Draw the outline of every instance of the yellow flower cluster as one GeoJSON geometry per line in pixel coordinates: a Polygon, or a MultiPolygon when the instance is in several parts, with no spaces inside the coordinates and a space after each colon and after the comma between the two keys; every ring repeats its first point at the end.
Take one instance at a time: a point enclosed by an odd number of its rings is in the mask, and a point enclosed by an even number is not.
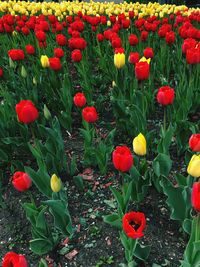
{"type": "Polygon", "coordinates": [[[92,15],[109,15],[123,13],[128,16],[128,11],[134,11],[136,15],[140,18],[149,15],[154,15],[162,17],[168,14],[173,14],[178,11],[182,11],[184,15],[190,15],[192,11],[197,10],[193,8],[189,9],[185,5],[180,6],[172,5],[161,5],[157,3],[140,4],[139,2],[135,3],[128,3],[124,2],[120,4],[116,4],[113,2],[107,2],[103,3],[97,2],[78,2],[76,1],[72,2],[68,1],[64,1],[59,3],[53,2],[43,2],[41,3],[25,1],[0,1],[0,12],[7,13],[14,15],[18,14],[33,15],[37,15],[42,14],[47,16],[53,14],[57,16],[61,21],[66,15],[70,15],[77,14],[80,10],[83,14],[92,15]]]}

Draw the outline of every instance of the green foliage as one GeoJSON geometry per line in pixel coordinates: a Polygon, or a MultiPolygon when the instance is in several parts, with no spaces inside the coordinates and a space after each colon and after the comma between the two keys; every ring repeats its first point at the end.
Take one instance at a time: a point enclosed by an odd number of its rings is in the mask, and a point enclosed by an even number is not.
{"type": "Polygon", "coordinates": [[[160,183],[162,187],[164,193],[167,197],[167,201],[166,202],[171,212],[170,218],[174,220],[175,220],[179,221],[183,228],[187,233],[190,233],[191,229],[191,207],[192,209],[191,202],[191,188],[188,184],[192,182],[187,180],[191,180],[192,178],[187,178],[181,175],[182,174],[177,174],[175,177],[177,183],[176,187],[167,179],[163,177],[160,183]]]}
{"type": "Polygon", "coordinates": [[[190,238],[184,253],[184,258],[182,262],[181,260],[181,267],[198,267],[200,263],[200,252],[199,254],[200,248],[200,215],[198,214],[197,216],[193,218],[190,238]]]}
{"type": "Polygon", "coordinates": [[[26,216],[29,221],[31,224],[32,238],[33,238],[30,242],[30,247],[32,251],[36,254],[41,255],[45,254],[53,250],[53,249],[56,245],[58,241],[57,237],[53,235],[52,229],[49,227],[47,221],[45,217],[45,214],[47,210],[47,207],[43,206],[41,206],[37,208],[35,204],[33,203],[24,203],[23,206],[26,212],[26,216]]]}

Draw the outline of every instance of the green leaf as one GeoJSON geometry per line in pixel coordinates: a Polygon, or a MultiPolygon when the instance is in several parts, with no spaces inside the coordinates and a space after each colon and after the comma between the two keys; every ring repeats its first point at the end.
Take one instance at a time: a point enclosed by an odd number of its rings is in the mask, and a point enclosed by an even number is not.
{"type": "Polygon", "coordinates": [[[30,247],[33,252],[34,253],[38,255],[42,255],[46,254],[51,251],[52,251],[54,246],[53,245],[48,239],[36,238],[38,239],[31,240],[30,243],[30,247]]]}
{"type": "Polygon", "coordinates": [[[67,206],[65,202],[60,200],[48,200],[44,202],[46,204],[50,207],[50,211],[54,218],[54,223],[57,228],[63,233],[63,235],[67,236],[72,234],[72,226],[71,219],[67,206]]]}
{"type": "Polygon", "coordinates": [[[172,166],[172,162],[169,156],[165,154],[161,154],[161,153],[154,159],[153,163],[153,167],[154,171],[157,176],[158,177],[162,176],[160,175],[167,177],[170,171],[172,166]]]}
{"type": "Polygon", "coordinates": [[[38,170],[38,172],[35,172],[32,168],[28,167],[25,167],[25,173],[26,171],[29,175],[31,179],[36,186],[39,190],[41,193],[50,198],[51,198],[52,192],[50,185],[50,178],[48,174],[49,173],[47,173],[41,169],[38,170]]]}
{"type": "Polygon", "coordinates": [[[112,192],[118,204],[118,206],[121,212],[124,213],[125,211],[126,206],[125,208],[125,206],[123,196],[119,193],[121,192],[118,192],[115,188],[111,187],[110,188],[110,189],[112,192]]]}
{"type": "Polygon", "coordinates": [[[149,246],[144,246],[142,245],[138,242],[136,246],[136,248],[134,252],[134,256],[143,261],[147,259],[150,253],[151,248],[150,244],[149,246]]]}
{"type": "Polygon", "coordinates": [[[191,217],[190,213],[191,207],[191,188],[180,186],[182,187],[174,187],[174,185],[167,179],[163,177],[163,178],[160,183],[163,189],[164,194],[168,197],[166,202],[169,207],[171,211],[170,219],[177,220],[183,223],[185,219],[190,219],[191,217]]]}
{"type": "Polygon", "coordinates": [[[119,229],[123,228],[122,227],[122,221],[118,214],[114,213],[112,213],[112,214],[104,216],[103,219],[104,222],[109,224],[119,229]]]}

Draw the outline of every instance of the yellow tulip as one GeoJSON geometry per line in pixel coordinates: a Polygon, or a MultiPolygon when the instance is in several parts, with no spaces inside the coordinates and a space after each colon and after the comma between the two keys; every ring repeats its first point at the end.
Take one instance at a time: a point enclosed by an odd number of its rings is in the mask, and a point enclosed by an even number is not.
{"type": "Polygon", "coordinates": [[[40,59],[41,64],[43,68],[48,68],[49,66],[49,60],[47,56],[46,55],[42,55],[40,59]]]}
{"type": "Polygon", "coordinates": [[[148,59],[143,56],[139,61],[140,62],[148,62],[146,63],[150,64],[151,58],[148,59]]]}
{"type": "Polygon", "coordinates": [[[125,54],[123,53],[118,53],[114,55],[114,63],[115,67],[119,69],[123,67],[125,64],[125,54]]]}
{"type": "Polygon", "coordinates": [[[51,177],[50,183],[52,191],[54,192],[58,192],[60,191],[62,186],[61,179],[57,177],[56,173],[55,175],[54,173],[51,177]]]}
{"type": "Polygon", "coordinates": [[[140,156],[142,156],[146,155],[146,140],[143,134],[141,133],[133,139],[133,150],[135,153],[136,154],[140,156]]]}
{"type": "Polygon", "coordinates": [[[200,177],[200,155],[193,155],[189,163],[187,170],[188,174],[194,177],[200,177]]]}

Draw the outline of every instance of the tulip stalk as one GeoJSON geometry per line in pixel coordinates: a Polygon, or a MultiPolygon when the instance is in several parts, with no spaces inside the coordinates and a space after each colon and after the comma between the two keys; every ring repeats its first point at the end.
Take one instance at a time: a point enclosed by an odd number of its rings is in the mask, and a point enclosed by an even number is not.
{"type": "Polygon", "coordinates": [[[123,231],[120,235],[120,238],[125,250],[125,256],[127,263],[127,267],[132,267],[137,266],[137,263],[133,259],[135,250],[137,245],[138,239],[127,238],[124,234],[123,231]]]}
{"type": "Polygon", "coordinates": [[[163,127],[164,133],[166,133],[167,121],[167,107],[164,107],[164,112],[163,123],[163,127]]]}

